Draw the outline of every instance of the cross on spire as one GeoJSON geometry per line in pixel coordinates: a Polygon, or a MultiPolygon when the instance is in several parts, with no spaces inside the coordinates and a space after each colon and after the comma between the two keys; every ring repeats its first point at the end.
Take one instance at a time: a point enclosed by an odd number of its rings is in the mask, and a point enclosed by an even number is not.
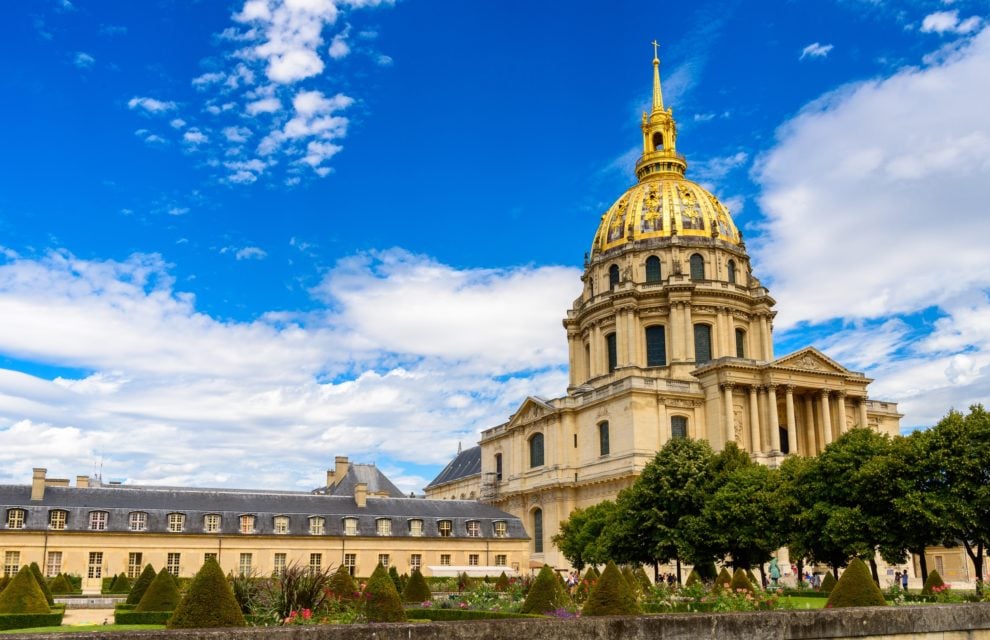
{"type": "Polygon", "coordinates": [[[658,59],[658,49],[660,45],[659,44],[655,39],[651,44],[654,46],[654,54],[655,59],[658,59]]]}

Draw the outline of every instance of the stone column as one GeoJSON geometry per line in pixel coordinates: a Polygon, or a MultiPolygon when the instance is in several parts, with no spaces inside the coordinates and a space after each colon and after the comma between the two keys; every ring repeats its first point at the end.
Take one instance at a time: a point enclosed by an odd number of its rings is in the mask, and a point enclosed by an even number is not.
{"type": "Polygon", "coordinates": [[[805,418],[806,426],[805,430],[807,439],[806,451],[803,454],[807,456],[816,455],[819,451],[816,434],[814,412],[814,402],[813,398],[810,394],[805,396],[805,418]]]}
{"type": "Polygon", "coordinates": [[[789,453],[795,454],[798,453],[797,431],[795,417],[793,391],[793,385],[785,385],[786,424],[789,444],[789,453]]]}
{"type": "Polygon", "coordinates": [[[840,391],[836,393],[837,408],[838,412],[839,434],[842,435],[848,431],[846,411],[846,392],[840,391]]]}
{"type": "Polygon", "coordinates": [[[764,313],[759,316],[760,337],[761,347],[761,359],[769,361],[771,358],[769,339],[770,332],[767,317],[764,313]]]}
{"type": "Polygon", "coordinates": [[[867,414],[867,406],[866,397],[859,400],[858,406],[859,414],[860,426],[864,428],[868,428],[869,426],[867,414]]]}
{"type": "Polygon", "coordinates": [[[628,320],[629,342],[629,356],[628,360],[631,365],[645,366],[645,356],[640,348],[643,340],[643,330],[640,324],[638,312],[634,309],[630,309],[628,320]]]}
{"type": "Polygon", "coordinates": [[[723,383],[721,387],[723,394],[724,432],[726,446],[730,442],[735,441],[734,415],[733,408],[733,383],[723,383]]]}
{"type": "Polygon", "coordinates": [[[579,352],[579,335],[575,332],[569,330],[567,334],[569,355],[569,386],[573,387],[578,385],[579,367],[579,362],[578,358],[579,352]]]}
{"type": "Polygon", "coordinates": [[[628,341],[629,337],[627,327],[628,308],[621,308],[616,311],[615,324],[616,346],[616,368],[626,367],[629,363],[628,358],[628,341]]]}
{"type": "Polygon", "coordinates": [[[600,327],[597,323],[592,328],[590,334],[590,354],[591,356],[589,366],[589,379],[598,376],[603,371],[600,367],[600,362],[601,354],[604,349],[603,338],[600,327]]]}
{"type": "Polygon", "coordinates": [[[682,305],[678,301],[670,304],[670,315],[667,330],[667,335],[671,343],[671,357],[673,362],[679,362],[684,360],[684,351],[685,345],[682,336],[682,326],[683,322],[682,315],[682,305]]]}
{"type": "Polygon", "coordinates": [[[684,348],[686,360],[695,360],[695,351],[693,331],[693,324],[691,311],[691,307],[689,303],[683,303],[683,307],[682,311],[684,324],[684,348]]]}
{"type": "Polygon", "coordinates": [[[771,448],[773,452],[780,452],[779,416],[778,415],[776,391],[777,385],[771,384],[767,386],[768,404],[768,419],[769,424],[771,448]]]}
{"type": "Polygon", "coordinates": [[[760,433],[760,425],[758,403],[757,388],[754,384],[749,387],[749,411],[750,427],[751,449],[751,453],[762,453],[762,448],[760,433]]]}
{"type": "Polygon", "coordinates": [[[821,419],[824,439],[823,443],[823,447],[832,443],[832,427],[831,414],[829,404],[829,390],[823,389],[821,393],[820,401],[821,419]]]}

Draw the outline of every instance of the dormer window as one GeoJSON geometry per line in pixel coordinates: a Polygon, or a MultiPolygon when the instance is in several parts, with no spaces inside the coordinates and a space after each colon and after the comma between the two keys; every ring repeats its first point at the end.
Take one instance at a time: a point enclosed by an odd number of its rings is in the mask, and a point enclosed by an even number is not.
{"type": "Polygon", "coordinates": [[[409,535],[413,537],[423,537],[423,521],[419,519],[413,519],[409,521],[409,535]]]}
{"type": "Polygon", "coordinates": [[[143,512],[131,512],[128,517],[128,527],[130,531],[145,531],[147,528],[147,513],[143,512]]]}
{"type": "Polygon", "coordinates": [[[391,519],[385,518],[380,518],[376,520],[376,531],[377,535],[382,536],[392,536],[392,524],[391,519]]]}
{"type": "Polygon", "coordinates": [[[358,518],[344,518],[343,522],[344,526],[344,535],[351,536],[356,536],[358,533],[358,518]]]}
{"type": "Polygon", "coordinates": [[[470,521],[466,523],[466,532],[468,537],[480,537],[481,527],[480,522],[476,521],[470,521]]]}
{"type": "Polygon", "coordinates": [[[106,530],[108,519],[108,513],[103,511],[94,511],[89,513],[89,530],[100,531],[106,530]]]}
{"type": "Polygon", "coordinates": [[[7,512],[7,529],[23,529],[26,515],[25,509],[9,509],[7,512]]]}
{"type": "Polygon", "coordinates": [[[282,535],[289,533],[289,518],[286,516],[275,516],[273,522],[273,530],[275,534],[282,535]]]}
{"type": "Polygon", "coordinates": [[[184,527],[185,514],[180,513],[169,513],[167,519],[169,532],[182,532],[184,527]]]}
{"type": "Polygon", "coordinates": [[[309,531],[310,535],[324,535],[325,531],[325,519],[322,517],[314,516],[309,518],[309,531]]]}
{"type": "Polygon", "coordinates": [[[239,519],[239,531],[243,534],[251,534],[255,533],[255,515],[242,515],[239,519]]]}
{"type": "Polygon", "coordinates": [[[221,516],[218,514],[209,514],[204,517],[204,531],[208,533],[218,533],[221,529],[221,516]]]}
{"type": "Polygon", "coordinates": [[[495,521],[493,524],[493,533],[495,537],[499,538],[503,538],[507,536],[507,521],[495,521]]]}
{"type": "Polygon", "coordinates": [[[438,532],[440,537],[450,537],[452,533],[452,521],[448,520],[439,520],[438,523],[438,532]]]}

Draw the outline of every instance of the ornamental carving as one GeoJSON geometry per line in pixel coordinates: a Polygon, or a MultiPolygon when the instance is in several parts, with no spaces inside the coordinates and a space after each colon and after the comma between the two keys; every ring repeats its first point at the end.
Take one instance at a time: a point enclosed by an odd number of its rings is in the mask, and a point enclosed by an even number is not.
{"type": "Polygon", "coordinates": [[[812,370],[822,370],[823,368],[820,362],[809,354],[807,354],[794,364],[800,368],[812,370]]]}

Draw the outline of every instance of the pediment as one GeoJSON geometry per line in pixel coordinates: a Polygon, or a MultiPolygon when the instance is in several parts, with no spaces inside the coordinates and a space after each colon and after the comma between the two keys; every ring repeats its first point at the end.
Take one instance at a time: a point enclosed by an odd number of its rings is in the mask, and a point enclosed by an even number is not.
{"type": "Polygon", "coordinates": [[[529,396],[521,403],[519,408],[512,416],[509,422],[509,426],[528,423],[554,413],[555,409],[551,404],[537,397],[529,396]]]}
{"type": "Polygon", "coordinates": [[[776,368],[783,368],[800,370],[821,373],[826,373],[846,375],[850,375],[852,372],[813,347],[807,347],[796,352],[773,361],[770,366],[776,368]]]}

